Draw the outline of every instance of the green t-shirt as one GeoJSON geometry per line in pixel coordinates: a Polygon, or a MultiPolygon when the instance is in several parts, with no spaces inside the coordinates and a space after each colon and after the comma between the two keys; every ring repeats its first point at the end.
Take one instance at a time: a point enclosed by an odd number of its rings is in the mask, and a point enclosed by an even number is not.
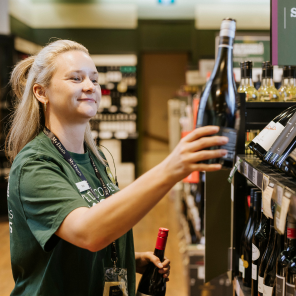
{"type": "MultiPolygon", "coordinates": [[[[54,146],[46,135],[40,133],[37,137],[25,146],[15,159],[10,172],[8,190],[8,204],[10,231],[10,241],[11,261],[15,287],[11,295],[46,296],[99,296],[103,295],[104,267],[112,267],[110,246],[97,252],[93,252],[80,248],[65,241],[56,236],[55,233],[67,215],[76,208],[83,207],[92,207],[98,203],[89,191],[80,192],[75,184],[81,181],[72,168],[54,146]]],[[[128,274],[128,286],[129,296],[135,296],[135,258],[132,229],[116,241],[118,256],[118,267],[127,268],[128,274]]],[[[71,153],[71,155],[94,190],[100,198],[100,202],[104,201],[103,190],[100,182],[96,176],[90,161],[88,153],[82,154],[71,153]]],[[[92,155],[95,162],[109,190],[113,194],[119,190],[108,178],[103,164],[92,155]]],[[[96,223],[100,223],[100,217],[96,223]]]]}

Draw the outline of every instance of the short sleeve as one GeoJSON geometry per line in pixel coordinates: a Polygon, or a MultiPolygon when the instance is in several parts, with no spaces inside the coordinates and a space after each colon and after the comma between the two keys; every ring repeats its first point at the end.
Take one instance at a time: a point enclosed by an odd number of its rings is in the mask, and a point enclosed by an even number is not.
{"type": "Polygon", "coordinates": [[[48,252],[52,250],[59,240],[55,233],[68,214],[77,208],[82,207],[89,207],[75,188],[75,183],[73,179],[71,183],[69,178],[56,163],[46,160],[38,159],[36,160],[31,160],[24,165],[21,171],[20,182],[20,197],[29,228],[44,251],[48,252]]]}

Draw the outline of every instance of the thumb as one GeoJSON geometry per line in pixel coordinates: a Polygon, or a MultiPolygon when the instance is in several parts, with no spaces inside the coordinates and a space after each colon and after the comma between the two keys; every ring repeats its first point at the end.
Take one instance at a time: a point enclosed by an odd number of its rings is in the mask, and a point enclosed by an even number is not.
{"type": "Polygon", "coordinates": [[[159,258],[153,254],[149,254],[149,256],[148,256],[150,261],[156,266],[159,268],[163,268],[163,266],[159,258]]]}

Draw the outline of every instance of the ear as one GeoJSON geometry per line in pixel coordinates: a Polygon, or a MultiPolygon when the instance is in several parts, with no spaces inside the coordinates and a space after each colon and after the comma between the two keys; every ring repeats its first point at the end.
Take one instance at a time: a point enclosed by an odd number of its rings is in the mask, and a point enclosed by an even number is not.
{"type": "Polygon", "coordinates": [[[36,98],[43,104],[48,103],[48,98],[46,97],[45,88],[42,86],[38,84],[34,84],[33,88],[33,92],[36,98]]]}

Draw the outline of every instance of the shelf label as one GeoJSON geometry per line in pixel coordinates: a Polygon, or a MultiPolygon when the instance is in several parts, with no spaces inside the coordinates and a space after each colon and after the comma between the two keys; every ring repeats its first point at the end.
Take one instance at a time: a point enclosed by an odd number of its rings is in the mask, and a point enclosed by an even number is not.
{"type": "Polygon", "coordinates": [[[284,190],[281,186],[277,186],[276,201],[275,217],[274,224],[275,228],[280,234],[284,235],[285,231],[285,229],[286,219],[290,203],[290,199],[292,195],[292,192],[287,189],[284,190]]]}
{"type": "MultiPolygon", "coordinates": [[[[273,217],[271,207],[271,201],[274,191],[274,184],[271,182],[270,182],[263,192],[263,211],[265,216],[270,218],[273,219],[273,217]]],[[[265,175],[264,177],[266,177],[265,175]]]]}
{"type": "Polygon", "coordinates": [[[256,186],[257,184],[257,170],[253,169],[252,180],[252,181],[256,186]]]}
{"type": "Polygon", "coordinates": [[[238,159],[236,163],[235,164],[235,165],[232,169],[228,178],[228,182],[231,183],[232,183],[232,178],[233,180],[234,175],[240,166],[240,165],[242,161],[242,159],[238,159]]]}
{"type": "Polygon", "coordinates": [[[249,167],[248,163],[244,162],[244,174],[248,179],[248,171],[249,167]]]}

